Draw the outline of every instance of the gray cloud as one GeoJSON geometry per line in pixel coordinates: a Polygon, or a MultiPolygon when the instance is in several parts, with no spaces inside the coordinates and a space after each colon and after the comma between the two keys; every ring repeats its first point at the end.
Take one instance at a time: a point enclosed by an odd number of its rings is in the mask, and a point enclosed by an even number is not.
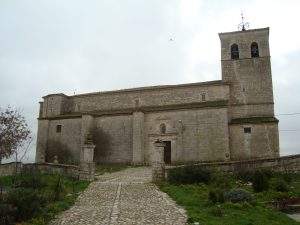
{"type": "MultiPolygon", "coordinates": [[[[142,1],[138,0],[92,0],[86,1],[64,0],[44,0],[40,1],[26,0],[0,1],[0,106],[11,105],[23,108],[24,113],[33,131],[36,132],[37,124],[38,103],[45,94],[60,92],[68,94],[117,89],[152,85],[184,83],[217,79],[221,79],[220,62],[220,45],[217,33],[235,30],[240,19],[240,9],[247,9],[252,28],[270,26],[272,31],[270,35],[276,113],[300,112],[299,95],[297,89],[300,83],[299,72],[300,42],[294,28],[298,26],[295,21],[300,20],[300,15],[291,20],[291,15],[299,5],[297,0],[288,0],[284,2],[276,0],[233,1],[197,0],[142,1]],[[273,7],[268,10],[268,15],[265,14],[265,6],[271,3],[273,7]],[[171,37],[175,41],[168,41],[171,37]],[[278,16],[279,9],[281,17],[278,16]]],[[[299,131],[280,132],[280,139],[282,154],[290,154],[299,153],[299,131]]],[[[300,131],[300,116],[280,116],[280,130],[292,129],[300,131]]],[[[34,145],[30,159],[34,159],[34,145]]]]}

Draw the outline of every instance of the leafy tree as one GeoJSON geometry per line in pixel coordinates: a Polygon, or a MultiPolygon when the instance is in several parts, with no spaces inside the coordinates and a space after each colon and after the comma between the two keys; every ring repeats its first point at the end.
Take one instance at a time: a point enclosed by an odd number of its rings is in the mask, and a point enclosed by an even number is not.
{"type": "Polygon", "coordinates": [[[0,108],[0,163],[3,158],[7,158],[15,154],[17,159],[17,154],[19,150],[27,144],[27,150],[32,139],[30,130],[26,122],[24,116],[20,112],[20,110],[13,108],[9,106],[5,109],[0,108]]]}

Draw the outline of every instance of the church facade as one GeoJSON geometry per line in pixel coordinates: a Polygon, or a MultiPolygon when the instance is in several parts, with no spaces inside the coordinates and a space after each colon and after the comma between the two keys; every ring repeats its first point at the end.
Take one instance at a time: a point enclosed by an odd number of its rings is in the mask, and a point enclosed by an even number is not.
{"type": "Polygon", "coordinates": [[[63,94],[52,94],[45,96],[40,104],[40,111],[38,121],[38,129],[36,155],[36,162],[51,161],[51,151],[56,151],[61,146],[69,152],[75,160],[79,161],[81,147],[84,143],[86,137],[90,134],[96,146],[93,160],[97,163],[118,163],[151,164],[154,148],[153,143],[158,139],[165,142],[164,160],[168,164],[191,162],[225,161],[275,157],[279,157],[279,144],[278,121],[274,116],[274,106],[271,67],[269,45],[269,28],[263,28],[234,32],[220,33],[221,53],[222,79],[208,82],[148,87],[82,94],[70,96],[63,94]]]}

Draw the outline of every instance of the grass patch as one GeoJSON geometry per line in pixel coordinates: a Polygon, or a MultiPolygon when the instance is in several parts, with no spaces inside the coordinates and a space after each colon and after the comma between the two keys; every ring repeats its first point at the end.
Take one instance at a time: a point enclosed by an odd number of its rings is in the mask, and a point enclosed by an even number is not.
{"type": "Polygon", "coordinates": [[[9,212],[1,214],[0,217],[0,224],[8,225],[17,223],[24,225],[45,225],[60,212],[65,210],[72,206],[80,193],[89,185],[89,182],[77,180],[59,175],[54,175],[35,173],[37,174],[24,174],[13,176],[0,177],[0,184],[3,188],[3,192],[0,197],[0,205],[7,208],[12,208],[9,212]]]}
{"type": "Polygon", "coordinates": [[[280,192],[276,190],[277,179],[281,179],[283,175],[281,174],[277,174],[270,178],[270,186],[268,190],[259,193],[255,193],[252,188],[247,182],[243,182],[234,176],[229,174],[222,174],[213,175],[212,181],[208,184],[201,183],[195,184],[173,184],[166,182],[158,185],[161,190],[166,193],[180,205],[186,209],[189,223],[199,222],[199,224],[212,225],[258,225],[262,224],[279,225],[294,225],[299,224],[282,213],[270,207],[267,202],[282,198],[283,197],[300,197],[300,174],[293,174],[290,183],[288,184],[289,190],[286,192],[280,192]],[[221,186],[223,178],[225,177],[226,186],[225,190],[237,189],[241,188],[251,193],[253,200],[236,203],[226,201],[223,203],[217,202],[213,203],[209,198],[210,191],[221,186]]]}

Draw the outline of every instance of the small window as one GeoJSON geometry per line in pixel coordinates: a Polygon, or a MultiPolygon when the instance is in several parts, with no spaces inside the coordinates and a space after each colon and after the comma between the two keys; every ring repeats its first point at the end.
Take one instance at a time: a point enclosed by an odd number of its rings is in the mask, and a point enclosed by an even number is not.
{"type": "Polygon", "coordinates": [[[244,133],[251,133],[251,127],[245,127],[244,129],[244,133]]]}
{"type": "Polygon", "coordinates": [[[56,128],[56,133],[61,133],[62,125],[57,125],[56,128]]]}
{"type": "Polygon", "coordinates": [[[202,101],[206,101],[206,94],[204,93],[201,94],[201,99],[202,101]]]}
{"type": "Polygon", "coordinates": [[[254,41],[251,45],[251,57],[254,58],[255,57],[259,57],[259,53],[258,44],[255,42],[254,41]]]}
{"type": "Polygon", "coordinates": [[[161,134],[165,134],[166,132],[166,125],[164,123],[160,125],[160,132],[161,134]]]}
{"type": "Polygon", "coordinates": [[[231,44],[231,59],[239,59],[239,49],[237,44],[233,44],[232,46],[231,44]]]}
{"type": "Polygon", "coordinates": [[[139,107],[139,99],[135,99],[135,107],[139,107]]]}

